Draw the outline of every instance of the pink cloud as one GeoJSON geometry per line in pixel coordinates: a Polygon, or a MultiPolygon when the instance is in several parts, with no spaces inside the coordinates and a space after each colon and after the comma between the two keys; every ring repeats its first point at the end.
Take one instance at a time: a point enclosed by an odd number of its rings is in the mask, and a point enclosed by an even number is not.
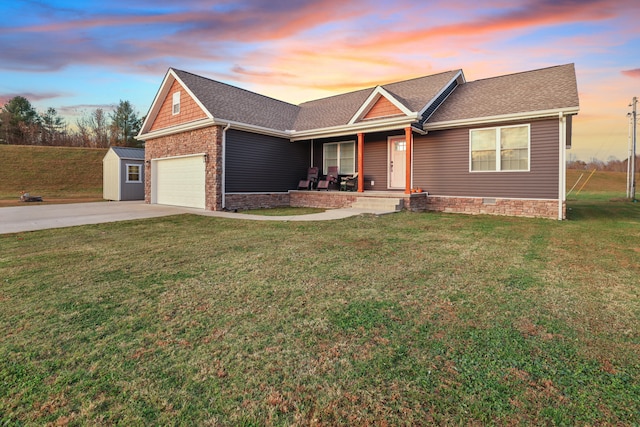
{"type": "Polygon", "coordinates": [[[637,69],[625,70],[621,71],[622,74],[628,77],[636,78],[640,78],[640,68],[635,68],[637,69]]]}
{"type": "Polygon", "coordinates": [[[544,1],[530,1],[523,6],[505,12],[465,21],[448,24],[397,32],[386,32],[363,43],[365,45],[388,46],[395,46],[412,43],[423,43],[428,39],[439,39],[453,37],[472,37],[476,39],[480,36],[551,25],[565,25],[572,22],[578,22],[601,21],[616,16],[616,12],[612,8],[610,0],[596,0],[588,1],[568,0],[562,1],[546,0],[544,1]]]}

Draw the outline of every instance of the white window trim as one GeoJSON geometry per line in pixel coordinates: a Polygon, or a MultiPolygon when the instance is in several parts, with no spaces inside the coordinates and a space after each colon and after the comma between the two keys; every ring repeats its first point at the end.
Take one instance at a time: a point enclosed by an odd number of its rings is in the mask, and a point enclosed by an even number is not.
{"type": "Polygon", "coordinates": [[[340,171],[341,167],[340,163],[341,153],[341,145],[344,144],[352,143],[353,145],[354,171],[350,172],[346,172],[346,174],[354,174],[355,172],[357,160],[356,155],[356,142],[353,140],[346,141],[342,141],[323,144],[323,174],[327,175],[328,171],[328,167],[326,164],[326,147],[332,145],[337,145],[337,152],[338,170],[340,171]]]}
{"type": "Polygon", "coordinates": [[[126,164],[125,167],[125,182],[128,183],[142,183],[143,175],[143,165],[141,164],[126,164]],[[129,180],[129,167],[131,166],[135,166],[139,168],[139,179],[137,180],[129,180]]]}
{"type": "Polygon", "coordinates": [[[522,124],[490,127],[469,129],[469,135],[468,139],[469,141],[468,148],[469,152],[468,165],[470,173],[491,173],[500,172],[507,173],[530,172],[531,166],[531,126],[528,122],[527,124],[522,124]],[[500,129],[519,127],[524,127],[527,126],[527,136],[528,140],[527,142],[528,156],[527,167],[526,169],[512,170],[501,170],[500,139],[500,129]],[[472,146],[471,135],[473,131],[481,131],[484,130],[496,130],[496,170],[483,170],[481,171],[472,169],[472,146]]]}
{"type": "Polygon", "coordinates": [[[180,91],[178,91],[173,93],[172,98],[172,115],[176,115],[180,113],[180,91]]]}

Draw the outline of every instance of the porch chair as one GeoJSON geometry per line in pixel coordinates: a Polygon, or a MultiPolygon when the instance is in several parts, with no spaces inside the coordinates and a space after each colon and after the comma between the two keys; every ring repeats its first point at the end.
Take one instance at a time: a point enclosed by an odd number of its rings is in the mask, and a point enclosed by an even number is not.
{"type": "Polygon", "coordinates": [[[338,183],[338,166],[328,166],[328,172],[326,176],[323,180],[318,181],[317,188],[319,190],[328,190],[330,185],[338,183]]]}
{"type": "Polygon", "coordinates": [[[298,189],[302,189],[311,190],[318,180],[319,174],[319,167],[312,167],[308,169],[307,178],[300,180],[298,185],[298,189]]]}
{"type": "Polygon", "coordinates": [[[358,174],[357,172],[351,176],[346,176],[342,177],[341,182],[340,189],[343,191],[357,191],[358,187],[358,174]]]}

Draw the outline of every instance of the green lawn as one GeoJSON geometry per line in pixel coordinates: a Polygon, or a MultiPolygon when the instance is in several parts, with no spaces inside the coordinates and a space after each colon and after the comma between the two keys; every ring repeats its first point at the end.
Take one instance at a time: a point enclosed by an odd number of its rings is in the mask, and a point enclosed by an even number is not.
{"type": "Polygon", "coordinates": [[[512,425],[632,425],[640,422],[640,204],[587,197],[570,202],[569,221],[427,213],[402,213],[378,217],[364,216],[329,222],[256,222],[188,215],[0,236],[0,425],[364,425],[484,424],[512,425]]]}

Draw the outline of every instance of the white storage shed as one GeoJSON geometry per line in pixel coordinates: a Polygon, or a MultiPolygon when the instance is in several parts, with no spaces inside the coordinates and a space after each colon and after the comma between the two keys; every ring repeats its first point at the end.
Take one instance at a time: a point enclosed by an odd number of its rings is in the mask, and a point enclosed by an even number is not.
{"type": "Polygon", "coordinates": [[[103,159],[103,198],[107,200],[121,201],[130,200],[144,200],[144,187],[145,173],[144,169],[145,159],[145,150],[140,148],[120,147],[111,147],[103,159]]]}

